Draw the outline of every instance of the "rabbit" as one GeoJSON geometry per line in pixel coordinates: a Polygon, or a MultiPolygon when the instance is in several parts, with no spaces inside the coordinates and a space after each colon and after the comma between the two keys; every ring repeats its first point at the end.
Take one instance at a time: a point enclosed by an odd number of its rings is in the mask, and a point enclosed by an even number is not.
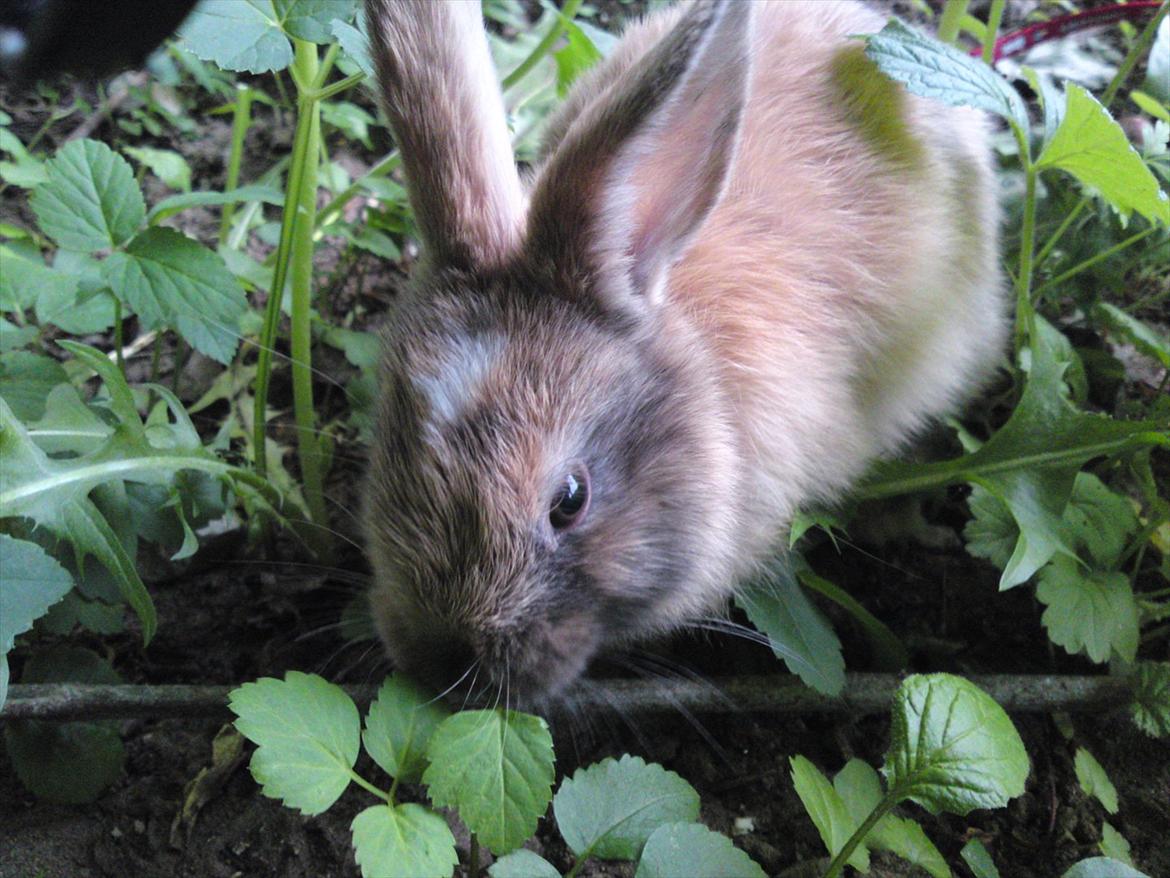
{"type": "Polygon", "coordinates": [[[580,79],[549,123],[542,154],[528,181],[518,172],[477,0],[367,0],[366,15],[381,98],[400,154],[423,251],[416,271],[385,322],[381,384],[364,510],[376,627],[392,665],[448,693],[533,705],[565,697],[596,655],[714,614],[780,550],[796,509],[839,499],[878,456],[898,452],[931,420],[956,410],[994,371],[1006,338],[1006,306],[997,259],[998,215],[987,123],[982,114],[914,97],[876,71],[853,35],[880,31],[884,19],[855,0],[703,0],[671,7],[630,26],[608,57],[580,79]]]}

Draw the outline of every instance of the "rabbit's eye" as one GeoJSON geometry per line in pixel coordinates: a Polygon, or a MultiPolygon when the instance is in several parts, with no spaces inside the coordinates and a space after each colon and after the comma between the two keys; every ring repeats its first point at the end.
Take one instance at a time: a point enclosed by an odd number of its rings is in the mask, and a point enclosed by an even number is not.
{"type": "Polygon", "coordinates": [[[582,520],[589,504],[589,474],[583,465],[579,465],[565,475],[553,499],[550,511],[550,521],[555,530],[564,530],[571,528],[582,520]]]}

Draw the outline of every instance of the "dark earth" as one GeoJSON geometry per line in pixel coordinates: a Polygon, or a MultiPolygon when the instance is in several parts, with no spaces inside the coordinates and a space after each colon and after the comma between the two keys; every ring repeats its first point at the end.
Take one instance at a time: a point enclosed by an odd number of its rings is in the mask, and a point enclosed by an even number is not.
{"type": "MultiPolygon", "coordinates": [[[[191,826],[172,829],[188,784],[211,759],[211,742],[223,723],[213,720],[154,720],[146,717],[121,724],[127,755],[125,773],[93,805],[47,805],[25,790],[0,750],[0,878],[188,878],[357,876],[349,841],[349,822],[374,799],[354,786],[324,815],[308,819],[263,796],[242,763],[210,795],[191,826]]],[[[135,629],[106,639],[84,634],[69,639],[108,656],[128,683],[235,684],[292,669],[316,672],[338,682],[377,682],[389,670],[374,645],[347,641],[338,619],[360,590],[368,569],[356,548],[345,548],[330,567],[308,563],[289,540],[250,546],[240,530],[206,543],[197,557],[178,567],[158,557],[141,558],[159,611],[159,634],[145,651],[135,629]]],[[[888,718],[732,715],[589,718],[574,725],[555,724],[558,777],[604,757],[632,752],[679,772],[702,796],[704,823],[730,835],[772,876],[813,876],[826,864],[824,847],[792,788],[787,758],[801,753],[832,774],[854,755],[880,766],[888,740],[888,718]]],[[[1134,862],[1153,878],[1170,875],[1170,744],[1142,736],[1124,714],[1071,716],[1072,740],[1047,715],[1014,716],[1033,763],[1026,793],[1002,810],[936,818],[911,805],[900,812],[918,819],[958,876],[971,876],[958,852],[971,837],[983,840],[1005,878],[1054,878],[1079,859],[1096,855],[1105,818],[1131,842],[1134,862]],[[1120,793],[1120,811],[1112,816],[1079,788],[1072,765],[1077,745],[1088,748],[1105,767],[1120,793]]],[[[1103,670],[1050,644],[1040,623],[1041,608],[1029,587],[998,594],[996,569],[965,554],[958,535],[966,515],[963,490],[929,498],[924,507],[933,537],[818,545],[807,556],[816,570],[848,591],[901,637],[912,655],[911,671],[1100,674],[1103,670]]],[[[136,98],[106,114],[92,85],[64,78],[50,92],[13,94],[0,87],[0,106],[15,118],[11,129],[26,141],[46,123],[43,146],[58,146],[83,123],[101,140],[180,149],[192,164],[198,189],[222,186],[230,123],[197,107],[195,133],[132,138],[111,124],[136,98]],[[49,114],[78,96],[90,105],[52,121],[49,114]]],[[[343,242],[329,240],[318,253],[319,283],[334,315],[358,314],[357,327],[374,326],[404,274],[367,254],[343,254],[343,242]]],[[[666,677],[784,671],[760,646],[714,636],[683,636],[629,660],[666,677]]],[[[342,437],[335,451],[330,495],[343,545],[361,540],[355,516],[363,450],[357,441],[342,437]]],[[[252,126],[241,179],[246,182],[288,151],[291,117],[265,108],[265,123],[252,126]]],[[[851,671],[872,668],[865,641],[847,616],[821,601],[838,628],[851,671]]],[[[388,149],[384,129],[377,129],[372,154],[357,144],[335,146],[332,157],[357,175],[388,149]]],[[[530,846],[565,871],[573,859],[547,818],[530,846]]],[[[219,218],[214,211],[188,211],[177,218],[187,234],[213,241],[219,218]]],[[[183,398],[196,400],[214,374],[195,358],[184,369],[183,398]]],[[[926,875],[890,855],[877,854],[871,876],[926,875]]],[[[23,198],[4,192],[0,221],[31,225],[23,198]]],[[[323,347],[318,367],[340,381],[349,376],[341,354],[323,347]]],[[[592,863],[583,875],[633,875],[630,864],[592,863]]],[[[321,411],[342,414],[344,397],[320,384],[321,411]]],[[[1167,660],[1170,649],[1164,636],[1143,647],[1143,658],[1167,660]]],[[[290,410],[287,376],[278,376],[273,399],[282,412],[290,410]]],[[[1132,375],[1121,394],[1140,398],[1152,392],[1149,383],[1132,375]]],[[[196,421],[212,433],[226,410],[204,411],[196,421]]],[[[286,447],[292,444],[291,419],[273,432],[286,447]]],[[[374,779],[379,773],[363,753],[357,770],[374,779]]],[[[888,509],[863,510],[862,522],[887,518],[888,509]]],[[[166,194],[148,179],[148,204],[166,194]]],[[[13,681],[19,681],[22,655],[13,656],[13,681]]],[[[466,862],[467,832],[458,832],[466,862]]]]}

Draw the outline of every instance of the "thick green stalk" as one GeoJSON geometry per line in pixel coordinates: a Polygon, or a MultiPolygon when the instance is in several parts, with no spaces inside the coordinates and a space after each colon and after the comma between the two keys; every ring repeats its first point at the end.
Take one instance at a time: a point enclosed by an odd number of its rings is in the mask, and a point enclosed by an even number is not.
{"type": "Polygon", "coordinates": [[[852,835],[831,862],[823,878],[837,878],[841,873],[848,859],[857,847],[877,824],[896,804],[898,799],[894,791],[889,790],[878,805],[852,835]]]}
{"type": "Polygon", "coordinates": [[[994,50],[1006,3],[1006,0],[992,0],[982,47],[982,60],[988,64],[994,64],[994,50]]]}
{"type": "MultiPolygon", "coordinates": [[[[293,203],[296,215],[292,225],[291,266],[291,362],[294,408],[303,489],[311,521],[324,527],[327,523],[322,466],[323,460],[320,439],[316,426],[312,382],[311,319],[313,264],[313,235],[317,188],[316,183],[320,146],[320,104],[312,97],[301,96],[298,101],[298,118],[307,120],[301,181],[293,203]]],[[[300,81],[316,85],[318,71],[317,49],[314,44],[297,40],[294,66],[300,81]]],[[[309,536],[314,549],[328,551],[327,531],[313,530],[319,537],[309,536]]]]}
{"type": "MultiPolygon", "coordinates": [[[[237,83],[237,97],[233,113],[232,137],[224,192],[231,192],[237,188],[244,141],[251,122],[252,89],[248,86],[237,83]]],[[[223,206],[218,240],[221,244],[226,241],[236,205],[229,203],[223,206]]]]}
{"type": "Polygon", "coordinates": [[[957,40],[963,17],[966,13],[970,0],[946,0],[940,19],[937,35],[939,40],[948,44],[954,44],[957,40]]]}

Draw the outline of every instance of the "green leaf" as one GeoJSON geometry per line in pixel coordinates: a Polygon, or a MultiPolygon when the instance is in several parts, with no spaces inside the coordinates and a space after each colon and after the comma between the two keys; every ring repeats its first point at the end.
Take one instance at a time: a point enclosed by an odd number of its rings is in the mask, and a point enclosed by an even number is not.
{"type": "Polygon", "coordinates": [[[69,381],[66,372],[58,361],[46,356],[18,350],[0,354],[0,398],[6,402],[18,418],[29,421],[42,417],[45,411],[46,398],[54,388],[69,381]]]}
{"type": "Polygon", "coordinates": [[[972,489],[968,499],[968,506],[972,516],[965,526],[963,532],[967,550],[972,556],[988,560],[1002,570],[1010,560],[1020,535],[1020,529],[1006,504],[991,493],[976,485],[972,489]]]}
{"type": "MultiPolygon", "coordinates": [[[[125,756],[116,721],[55,723],[31,721],[7,721],[4,731],[5,744],[15,772],[25,786],[40,798],[66,804],[84,804],[94,801],[100,793],[121,775],[125,756]]],[[[117,684],[123,681],[106,660],[89,650],[73,646],[58,646],[34,655],[25,665],[22,684],[70,682],[96,684],[117,684]]]]}
{"type": "Polygon", "coordinates": [[[1143,86],[1148,92],[1163,103],[1170,104],[1170,18],[1164,18],[1160,24],[1154,42],[1149,51],[1146,75],[1143,86]]]}
{"type": "Polygon", "coordinates": [[[550,863],[542,857],[528,850],[522,848],[496,860],[488,870],[488,875],[492,878],[561,878],[561,873],[550,863]]]}
{"type": "Polygon", "coordinates": [[[124,607],[120,604],[114,606],[99,600],[89,600],[75,590],[66,594],[62,600],[51,607],[47,613],[38,621],[38,627],[50,633],[64,636],[72,634],[77,625],[97,634],[108,635],[121,633],[125,630],[124,617],[124,607]]]}
{"type": "MultiPolygon", "coordinates": [[[[916,821],[887,814],[878,821],[864,841],[869,850],[883,850],[888,851],[918,866],[936,878],[950,878],[951,872],[940,852],[929,839],[916,821]]],[[[856,758],[850,760],[833,780],[833,787],[849,812],[851,820],[849,835],[856,831],[873,810],[881,803],[883,792],[877,772],[866,762],[856,758]]]]}
{"type": "Polygon", "coordinates": [[[226,365],[231,361],[239,342],[238,323],[247,306],[243,292],[219,255],[170,228],[152,227],[133,239],[123,252],[112,254],[105,264],[105,277],[115,294],[130,304],[138,314],[144,328],[172,326],[197,350],[226,365]]]}
{"type": "Polygon", "coordinates": [[[120,246],[136,232],[144,220],[145,205],[129,164],[106,145],[95,140],[83,139],[69,143],[47,162],[48,181],[34,190],[30,202],[41,229],[63,248],[88,252],[120,246]]]}
{"type": "Polygon", "coordinates": [[[6,700],[9,677],[7,655],[14,645],[16,636],[31,628],[35,620],[46,614],[50,607],[62,599],[73,588],[73,579],[67,570],[35,543],[15,539],[0,532],[0,709],[6,700]]]}
{"type": "MultiPolygon", "coordinates": [[[[856,817],[841,794],[815,766],[803,756],[797,755],[789,759],[792,780],[796,791],[830,855],[836,856],[872,808],[866,809],[860,818],[856,817]]],[[[862,839],[846,862],[864,874],[869,868],[869,850],[866,839],[862,839]]]]}
{"type": "Polygon", "coordinates": [[[1111,304],[1102,302],[1094,306],[1092,314],[1096,321],[1106,326],[1109,331],[1132,345],[1144,354],[1158,360],[1163,367],[1170,368],[1170,340],[1154,328],[1111,304]]]}
{"type": "Polygon", "coordinates": [[[458,862],[454,838],[445,820],[439,815],[417,804],[386,805],[380,804],[369,807],[358,814],[351,823],[355,856],[365,878],[450,878],[458,862]]]}
{"type": "Polygon", "coordinates": [[[1064,873],[1060,878],[1149,878],[1149,876],[1117,860],[1106,857],[1093,857],[1081,861],[1075,864],[1064,873]]]}
{"type": "Polygon", "coordinates": [[[426,747],[435,729],[450,713],[446,706],[426,690],[399,673],[386,678],[368,712],[362,739],[366,750],[378,765],[392,777],[403,783],[418,783],[427,764],[426,747]]]}
{"type": "Polygon", "coordinates": [[[1107,821],[1102,824],[1102,838],[1099,845],[1102,854],[1115,860],[1121,862],[1130,867],[1134,866],[1130,843],[1120,832],[1107,821]]]}
{"type": "Polygon", "coordinates": [[[736,603],[743,608],[753,625],[768,636],[774,653],[783,660],[790,671],[798,675],[805,684],[823,694],[837,695],[845,684],[845,667],[840,643],[831,626],[798,584],[787,561],[777,564],[762,578],[737,595],[736,603]]]}
{"type": "Polygon", "coordinates": [[[585,33],[576,23],[562,14],[561,18],[566,39],[562,47],[553,53],[557,71],[557,93],[559,97],[564,97],[575,80],[582,74],[603,58],[602,54],[585,33]]]}
{"type": "Polygon", "coordinates": [[[969,868],[975,878],[1001,878],[999,871],[986,848],[978,838],[971,838],[961,850],[960,855],[969,868]]]}
{"type": "Polygon", "coordinates": [[[1040,322],[1031,346],[1030,369],[1021,400],[1006,424],[976,451],[952,460],[926,464],[899,462],[877,466],[859,495],[865,499],[895,496],[962,482],[974,482],[1007,505],[1019,529],[1019,538],[1001,576],[1000,589],[1008,589],[1026,581],[1056,554],[1073,555],[1067,543],[1063,518],[1079,469],[1092,458],[1125,453],[1146,446],[1170,446],[1170,435],[1158,421],[1126,422],[1077,410],[1068,400],[1061,375],[1066,367],[1059,359],[1060,333],[1040,322]]]}
{"type": "Polygon", "coordinates": [[[1061,124],[1036,161],[1037,170],[1054,168],[1066,171],[1085,185],[1095,190],[1125,217],[1135,210],[1152,222],[1170,223],[1170,201],[1121,128],[1108,112],[1087,90],[1071,82],[1066,84],[1066,109],[1061,124]]]}
{"type": "Polygon", "coordinates": [[[284,70],[293,60],[293,49],[279,22],[271,0],[203,0],[186,19],[179,32],[185,48],[203,61],[211,61],[224,70],[250,72],[256,74],[284,70]]]}
{"type": "Polygon", "coordinates": [[[698,819],[700,803],[698,795],[683,778],[657,764],[648,764],[640,757],[624,755],[618,760],[607,758],[586,768],[579,768],[571,778],[564,779],[553,800],[556,822],[566,843],[580,857],[595,856],[605,859],[633,860],[637,858],[650,835],[661,825],[680,821],[691,822],[698,819]]]}
{"type": "Polygon", "coordinates": [[[651,834],[644,847],[634,878],[676,878],[683,875],[718,876],[722,878],[766,878],[765,871],[744,852],[734,846],[730,839],[697,823],[675,822],[661,826],[651,834]]]}
{"type": "Polygon", "coordinates": [[[278,206],[284,203],[283,194],[279,188],[258,184],[254,184],[238,187],[230,192],[210,191],[187,192],[160,200],[149,212],[147,219],[151,225],[156,225],[164,219],[189,208],[199,206],[216,206],[246,202],[260,202],[278,206]]]}
{"type": "MultiPolygon", "coordinates": [[[[330,24],[331,32],[344,51],[368,78],[374,78],[374,68],[370,53],[368,36],[359,28],[340,20],[333,20],[330,24]]],[[[364,17],[359,16],[358,20],[363,23],[360,25],[364,28],[364,17]]]]}
{"type": "Polygon", "coordinates": [[[432,736],[426,752],[431,763],[422,776],[434,804],[439,807],[455,807],[466,826],[496,855],[514,850],[535,833],[537,822],[548,807],[554,775],[552,740],[545,720],[529,714],[497,710],[464,711],[444,719],[432,736]]]}
{"type": "Polygon", "coordinates": [[[1134,693],[1131,711],[1134,722],[1145,733],[1153,737],[1170,737],[1170,662],[1156,662],[1144,661],[1137,663],[1134,673],[1133,682],[1134,693]]]}
{"type": "Polygon", "coordinates": [[[1024,130],[1028,128],[1028,116],[1023,101],[1009,83],[986,64],[934,39],[924,36],[897,19],[891,19],[879,34],[866,36],[866,54],[889,77],[904,84],[910,92],[955,106],[970,106],[995,113],[1024,130]]]}
{"type": "Polygon", "coordinates": [[[81,455],[93,452],[110,439],[116,430],[104,421],[82,401],[75,388],[66,382],[52,388],[45,400],[45,412],[41,419],[29,424],[27,428],[28,434],[40,449],[51,455],[66,453],[81,455]]]}
{"type": "Polygon", "coordinates": [[[336,19],[347,21],[353,18],[356,7],[356,0],[272,0],[272,5],[285,31],[292,37],[320,44],[332,43],[331,23],[336,19]]]}
{"type": "Polygon", "coordinates": [[[0,316],[0,354],[19,348],[25,347],[35,341],[39,334],[37,328],[33,326],[16,326],[0,316]]]}
{"type": "Polygon", "coordinates": [[[229,696],[229,707],[236,714],[235,727],[258,747],[250,762],[251,773],[267,796],[280,799],[287,805],[309,816],[322,813],[338,799],[349,784],[360,746],[361,725],[357,708],[343,689],[315,675],[290,670],[283,680],[264,678],[233,690],[229,696]]]}
{"type": "Polygon", "coordinates": [[[184,192],[189,192],[191,188],[192,171],[185,158],[179,152],[149,147],[137,147],[127,146],[122,150],[149,170],[169,187],[184,192]]]}
{"type": "Polygon", "coordinates": [[[1128,539],[1138,528],[1139,522],[1131,501],[1126,497],[1111,490],[1098,478],[1090,473],[1082,472],[1077,474],[1070,502],[1063,516],[1072,538],[1078,545],[1086,548],[1095,562],[1103,568],[1111,568],[1118,562],[1128,543],[1128,539]]]}
{"type": "Polygon", "coordinates": [[[1076,777],[1081,787],[1086,794],[1097,798],[1109,814],[1116,814],[1118,810],[1118,794],[1106,771],[1091,753],[1083,748],[1077,748],[1074,761],[1076,777]]]}
{"type": "Polygon", "coordinates": [[[944,811],[962,816],[977,808],[1004,807],[1010,799],[1022,793],[1029,770],[1028,754],[1012,722],[996,702],[968,680],[946,674],[908,676],[896,692],[893,712],[890,748],[882,771],[898,800],[910,798],[934,814],[944,811]]]}
{"type": "Polygon", "coordinates": [[[75,276],[46,267],[40,258],[28,258],[9,248],[0,246],[0,309],[11,312],[22,311],[38,304],[43,297],[58,299],[76,297],[79,282],[75,276]]]}
{"type": "Polygon", "coordinates": [[[1052,641],[1072,654],[1084,651],[1093,662],[1105,663],[1113,653],[1131,663],[1135,658],[1139,640],[1139,610],[1128,578],[1125,574],[1083,570],[1075,559],[1062,556],[1053,560],[1040,573],[1036,595],[1047,606],[1041,620],[1052,641]]]}

